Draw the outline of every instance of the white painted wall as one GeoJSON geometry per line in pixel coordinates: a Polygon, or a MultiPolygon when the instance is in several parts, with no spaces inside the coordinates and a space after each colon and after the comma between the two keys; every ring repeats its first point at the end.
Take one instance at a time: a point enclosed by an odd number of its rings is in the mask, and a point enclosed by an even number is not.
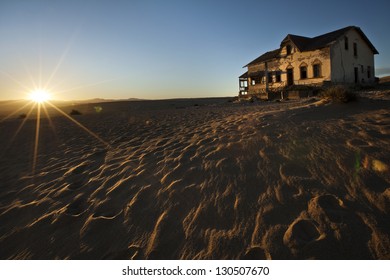
{"type": "Polygon", "coordinates": [[[354,68],[358,67],[358,83],[375,83],[374,60],[374,55],[372,51],[356,30],[351,30],[346,33],[349,45],[348,50],[345,49],[344,38],[342,37],[330,47],[331,61],[331,80],[335,83],[346,83],[351,84],[355,82],[355,72],[354,68]],[[357,56],[354,56],[353,42],[357,44],[357,56]],[[369,79],[367,71],[369,65],[371,72],[369,79]],[[361,71],[363,66],[363,72],[361,71]]]}

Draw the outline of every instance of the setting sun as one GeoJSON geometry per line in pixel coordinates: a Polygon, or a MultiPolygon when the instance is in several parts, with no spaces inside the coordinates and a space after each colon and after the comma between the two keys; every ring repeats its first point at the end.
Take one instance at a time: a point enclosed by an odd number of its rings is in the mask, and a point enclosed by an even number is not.
{"type": "Polygon", "coordinates": [[[47,101],[50,100],[50,95],[47,91],[43,90],[39,89],[41,90],[36,90],[32,92],[29,94],[29,98],[33,101],[38,103],[42,103],[47,101]]]}

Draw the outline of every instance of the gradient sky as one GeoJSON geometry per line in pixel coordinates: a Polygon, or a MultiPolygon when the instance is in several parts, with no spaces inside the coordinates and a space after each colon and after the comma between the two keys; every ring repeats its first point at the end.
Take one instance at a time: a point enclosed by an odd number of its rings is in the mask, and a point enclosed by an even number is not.
{"type": "Polygon", "coordinates": [[[25,98],[28,92],[37,87],[48,87],[57,99],[68,100],[98,98],[139,98],[156,99],[181,97],[232,96],[238,93],[238,76],[245,72],[243,66],[264,52],[278,48],[283,38],[289,33],[311,37],[351,25],[360,26],[379,52],[375,59],[377,76],[390,75],[390,2],[386,0],[321,1],[283,0],[275,1],[231,0],[122,0],[62,0],[0,0],[0,100],[25,98]]]}

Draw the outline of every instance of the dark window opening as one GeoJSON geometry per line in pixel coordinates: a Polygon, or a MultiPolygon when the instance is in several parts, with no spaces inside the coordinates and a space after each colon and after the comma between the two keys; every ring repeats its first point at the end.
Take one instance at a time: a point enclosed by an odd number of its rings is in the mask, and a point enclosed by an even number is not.
{"type": "Polygon", "coordinates": [[[355,84],[357,84],[359,80],[358,77],[358,67],[354,67],[354,80],[355,84]]]}
{"type": "Polygon", "coordinates": [[[357,43],[353,43],[353,48],[354,56],[356,57],[358,54],[357,47],[357,43]]]}
{"type": "Polygon", "coordinates": [[[251,80],[251,85],[254,86],[257,84],[259,84],[263,83],[263,76],[254,76],[256,77],[252,77],[251,80]]]}
{"type": "Polygon", "coordinates": [[[364,73],[364,67],[365,66],[361,65],[361,73],[364,73]]]}
{"type": "Polygon", "coordinates": [[[269,73],[268,74],[268,83],[273,83],[273,76],[271,72],[269,73]]]}
{"type": "Polygon", "coordinates": [[[344,40],[345,50],[348,50],[349,48],[348,36],[347,38],[345,35],[344,40]]]}
{"type": "Polygon", "coordinates": [[[292,51],[292,49],[291,45],[287,45],[286,47],[287,55],[290,55],[292,51]]]}
{"type": "Polygon", "coordinates": [[[275,82],[277,82],[277,83],[281,82],[281,72],[280,71],[276,71],[275,78],[275,82]]]}
{"type": "Polygon", "coordinates": [[[371,77],[371,67],[369,66],[367,66],[367,78],[370,79],[371,77]]]}
{"type": "Polygon", "coordinates": [[[300,69],[300,78],[303,79],[307,79],[307,67],[305,66],[301,66],[300,69]]]}
{"type": "Polygon", "coordinates": [[[313,77],[316,78],[320,77],[321,75],[321,65],[319,64],[314,64],[313,67],[313,77]]]}
{"type": "Polygon", "coordinates": [[[290,86],[294,84],[294,81],[293,68],[288,68],[287,71],[287,85],[290,86]]]}

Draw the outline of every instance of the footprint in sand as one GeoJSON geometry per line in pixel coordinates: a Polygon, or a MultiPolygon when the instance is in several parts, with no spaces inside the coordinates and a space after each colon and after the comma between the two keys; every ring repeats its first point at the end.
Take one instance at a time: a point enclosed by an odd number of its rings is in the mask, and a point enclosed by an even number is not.
{"type": "Polygon", "coordinates": [[[353,139],[346,141],[347,145],[353,148],[363,148],[370,147],[371,145],[370,143],[364,140],[358,139],[353,139]]]}
{"type": "Polygon", "coordinates": [[[86,200],[85,198],[81,196],[77,196],[67,207],[65,211],[65,214],[71,216],[77,217],[86,212],[87,208],[86,200]]]}
{"type": "Polygon", "coordinates": [[[318,229],[312,220],[303,219],[299,219],[294,221],[289,227],[285,233],[283,240],[284,244],[290,247],[298,247],[303,246],[314,241],[319,240],[321,235],[318,229]]]}
{"type": "Polygon", "coordinates": [[[309,203],[308,210],[310,215],[313,217],[317,217],[321,220],[324,218],[329,220],[331,222],[336,223],[340,223],[344,221],[347,213],[346,209],[344,207],[343,201],[335,196],[330,194],[322,195],[313,198],[309,203]]]}
{"type": "Polygon", "coordinates": [[[318,249],[321,248],[322,254],[326,254],[326,258],[357,259],[363,258],[368,255],[368,249],[367,245],[372,237],[372,231],[365,221],[355,213],[348,208],[341,199],[331,194],[324,194],[316,197],[309,201],[308,208],[308,213],[311,218],[317,222],[319,230],[324,233],[324,239],[320,238],[322,242],[316,243],[315,245],[318,249]]]}
{"type": "Polygon", "coordinates": [[[280,166],[279,172],[282,179],[288,182],[290,178],[310,178],[311,176],[310,172],[303,166],[299,164],[293,163],[285,163],[280,166]]]}
{"type": "Polygon", "coordinates": [[[267,258],[265,252],[261,247],[255,246],[249,248],[242,257],[241,259],[246,260],[266,260],[267,258]]]}
{"type": "Polygon", "coordinates": [[[68,188],[70,190],[74,191],[79,189],[83,187],[84,183],[87,182],[88,178],[89,177],[84,174],[86,169],[87,171],[88,169],[88,164],[89,163],[85,162],[83,163],[78,165],[78,166],[71,168],[65,173],[63,177],[64,177],[65,181],[69,183],[68,188]]]}

